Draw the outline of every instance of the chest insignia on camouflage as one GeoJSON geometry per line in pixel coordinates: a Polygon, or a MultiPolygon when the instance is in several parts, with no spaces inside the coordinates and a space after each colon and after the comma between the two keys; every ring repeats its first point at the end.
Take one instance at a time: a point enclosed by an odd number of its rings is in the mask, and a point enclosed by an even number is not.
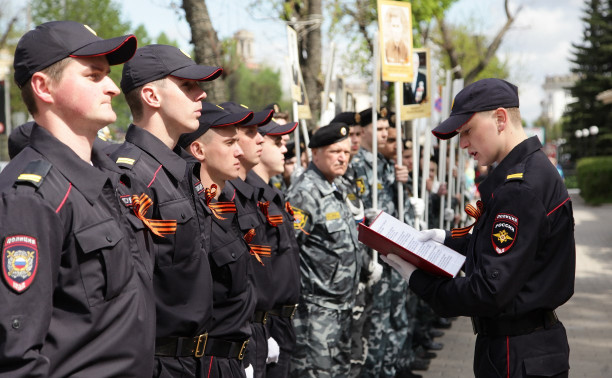
{"type": "Polygon", "coordinates": [[[329,212],[331,213],[326,213],[326,220],[333,220],[340,219],[340,213],[338,212],[329,212]]]}
{"type": "Polygon", "coordinates": [[[382,190],[383,189],[383,185],[379,182],[377,185],[378,190],[382,190]]]}
{"type": "Polygon", "coordinates": [[[516,240],[518,232],[518,218],[512,214],[498,213],[495,218],[491,234],[491,239],[494,249],[498,254],[502,254],[508,251],[512,247],[516,240]]]}
{"type": "Polygon", "coordinates": [[[38,266],[38,243],[36,238],[25,235],[15,235],[6,237],[3,244],[2,253],[2,271],[6,284],[17,293],[21,293],[30,287],[36,275],[38,266]]]}
{"type": "Polygon", "coordinates": [[[307,232],[303,229],[306,224],[308,217],[304,212],[304,211],[298,208],[292,206],[293,213],[294,219],[294,229],[298,230],[302,230],[305,234],[307,232]]]}
{"type": "Polygon", "coordinates": [[[360,178],[356,179],[356,184],[358,191],[359,194],[364,194],[365,192],[365,185],[364,180],[363,178],[360,178]]]}

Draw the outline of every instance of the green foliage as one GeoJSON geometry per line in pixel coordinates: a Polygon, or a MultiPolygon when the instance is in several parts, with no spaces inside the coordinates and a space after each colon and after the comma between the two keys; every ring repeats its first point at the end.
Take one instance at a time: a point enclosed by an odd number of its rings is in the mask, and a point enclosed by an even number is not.
{"type": "MultiPolygon", "coordinates": [[[[487,36],[475,34],[466,26],[453,26],[451,34],[452,38],[452,42],[456,48],[458,60],[463,72],[469,72],[476,67],[487,48],[489,41],[487,36]]],[[[491,77],[504,79],[509,76],[509,71],[508,62],[499,58],[495,55],[489,63],[477,76],[474,81],[491,77]]],[[[441,61],[443,69],[451,69],[450,64],[450,59],[446,53],[441,52],[437,57],[441,61]]]]}
{"type": "Polygon", "coordinates": [[[273,102],[280,103],[282,96],[280,73],[268,67],[264,67],[257,70],[250,70],[244,64],[240,64],[234,72],[227,76],[225,81],[230,100],[236,102],[246,105],[250,108],[258,111],[262,109],[273,102]]]}
{"type": "Polygon", "coordinates": [[[565,136],[573,150],[573,155],[577,157],[598,154],[609,154],[612,146],[605,136],[612,134],[612,104],[604,104],[596,99],[597,94],[612,87],[612,1],[591,0],[586,3],[583,17],[584,27],[582,42],[578,44],[572,44],[573,49],[572,72],[577,74],[579,78],[570,90],[572,96],[576,97],[577,101],[568,105],[563,124],[565,136]],[[578,140],[575,136],[575,131],[589,127],[593,125],[599,126],[599,136],[590,138],[597,138],[597,148],[591,149],[581,149],[582,140],[578,140]]]}
{"type": "Polygon", "coordinates": [[[612,156],[602,156],[598,157],[581,158],[577,164],[577,172],[578,184],[581,196],[587,203],[595,205],[603,203],[612,203],[612,156]]]}

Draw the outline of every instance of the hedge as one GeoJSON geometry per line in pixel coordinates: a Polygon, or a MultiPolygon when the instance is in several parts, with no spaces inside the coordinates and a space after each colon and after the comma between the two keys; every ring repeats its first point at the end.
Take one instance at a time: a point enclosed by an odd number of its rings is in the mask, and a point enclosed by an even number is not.
{"type": "Polygon", "coordinates": [[[578,185],[581,197],[588,203],[594,205],[605,203],[612,203],[612,156],[602,156],[598,157],[589,157],[578,160],[577,167],[577,173],[578,185]]]}

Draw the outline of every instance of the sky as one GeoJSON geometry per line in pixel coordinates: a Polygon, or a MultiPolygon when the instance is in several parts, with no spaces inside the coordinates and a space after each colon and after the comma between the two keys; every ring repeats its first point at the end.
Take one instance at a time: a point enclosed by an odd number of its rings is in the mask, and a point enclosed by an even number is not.
{"type": "MultiPolygon", "coordinates": [[[[572,43],[581,43],[583,24],[581,20],[584,8],[584,0],[511,0],[510,9],[514,13],[518,6],[522,6],[511,29],[506,34],[497,54],[509,61],[510,73],[509,80],[518,86],[523,117],[530,125],[540,114],[544,92],[541,88],[546,76],[569,74],[572,43]]],[[[231,37],[237,30],[245,29],[255,33],[255,60],[277,67],[283,65],[287,41],[284,23],[274,18],[272,11],[262,8],[246,9],[247,0],[206,0],[208,10],[219,38],[231,37]]],[[[190,33],[188,25],[168,8],[169,0],[122,0],[123,16],[136,25],[143,23],[152,36],[164,31],[169,37],[176,40],[183,49],[190,50],[190,33]]],[[[447,18],[452,23],[469,24],[472,30],[493,36],[506,21],[502,0],[460,0],[448,11],[447,18]]],[[[338,49],[343,49],[340,39],[336,41],[338,49]]]]}

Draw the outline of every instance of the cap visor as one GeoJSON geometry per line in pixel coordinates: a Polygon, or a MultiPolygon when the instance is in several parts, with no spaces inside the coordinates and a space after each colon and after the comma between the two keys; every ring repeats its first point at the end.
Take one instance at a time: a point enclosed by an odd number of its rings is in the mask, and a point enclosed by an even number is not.
{"type": "Polygon", "coordinates": [[[240,125],[244,123],[249,122],[253,117],[253,111],[246,111],[241,113],[230,113],[220,118],[213,123],[212,127],[221,127],[235,125],[240,125]]]}
{"type": "Polygon", "coordinates": [[[247,126],[262,126],[270,122],[271,121],[274,114],[274,110],[273,109],[269,109],[267,110],[263,110],[259,112],[254,112],[254,115],[252,119],[248,122],[242,125],[247,126]]]}
{"type": "Polygon", "coordinates": [[[193,65],[181,68],[171,73],[171,76],[183,79],[202,81],[211,81],[217,78],[222,74],[223,70],[222,68],[209,66],[197,65],[193,65]]]}
{"type": "Polygon", "coordinates": [[[432,132],[437,138],[442,139],[449,139],[458,134],[456,130],[457,130],[469,121],[473,117],[475,113],[467,114],[452,115],[446,120],[433,129],[432,132]]]}
{"type": "Polygon", "coordinates": [[[126,35],[128,36],[117,37],[109,39],[96,41],[89,44],[75,51],[70,54],[71,57],[85,57],[106,56],[110,65],[115,65],[124,63],[133,57],[137,48],[137,38],[133,35],[126,35]]]}
{"type": "Polygon", "coordinates": [[[298,125],[298,122],[291,122],[281,125],[273,121],[271,121],[266,125],[258,127],[258,131],[262,134],[262,130],[264,135],[277,136],[284,135],[290,133],[295,130],[298,125]],[[272,125],[269,129],[268,125],[272,125]]]}

